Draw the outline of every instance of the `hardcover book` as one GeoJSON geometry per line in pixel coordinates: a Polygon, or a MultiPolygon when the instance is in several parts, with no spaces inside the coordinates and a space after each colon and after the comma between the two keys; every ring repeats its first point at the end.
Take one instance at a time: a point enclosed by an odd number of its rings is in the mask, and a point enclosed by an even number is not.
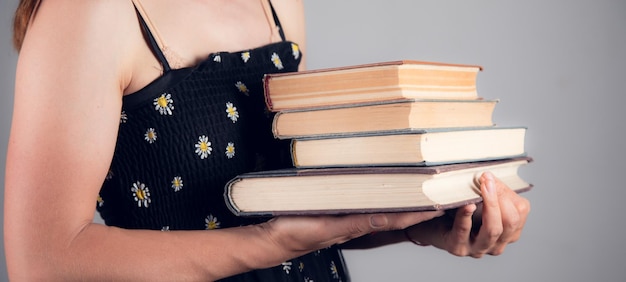
{"type": "Polygon", "coordinates": [[[366,167],[344,168],[294,169],[255,172],[239,175],[226,184],[224,196],[228,206],[235,215],[243,216],[307,215],[415,211],[449,209],[481,201],[479,186],[476,179],[483,171],[490,171],[513,190],[523,192],[531,189],[532,185],[520,177],[518,169],[533,159],[526,157],[490,161],[423,167],[366,167]]]}
{"type": "Polygon", "coordinates": [[[486,127],[493,126],[493,113],[498,100],[409,100],[390,101],[366,104],[340,106],[325,108],[290,110],[282,111],[275,114],[272,126],[272,132],[277,139],[291,139],[301,137],[305,137],[352,133],[368,133],[441,128],[486,127]]]}
{"type": "Polygon", "coordinates": [[[526,127],[491,127],[489,128],[471,128],[440,130],[419,130],[398,132],[391,134],[355,134],[296,139],[291,140],[291,154],[294,167],[330,167],[353,166],[404,166],[409,165],[418,166],[479,161],[523,156],[525,152],[524,146],[526,127]]]}
{"type": "Polygon", "coordinates": [[[264,77],[265,97],[267,106],[270,111],[279,111],[288,109],[317,107],[405,99],[478,99],[476,88],[477,73],[482,70],[481,66],[404,60],[314,70],[277,74],[269,74],[264,77]]]}

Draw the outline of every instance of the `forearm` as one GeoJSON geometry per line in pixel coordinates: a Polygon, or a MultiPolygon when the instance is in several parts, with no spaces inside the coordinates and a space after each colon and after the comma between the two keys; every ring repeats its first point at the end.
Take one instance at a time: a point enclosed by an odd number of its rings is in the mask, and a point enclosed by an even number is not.
{"type": "Polygon", "coordinates": [[[276,245],[269,241],[263,229],[257,226],[252,226],[206,231],[177,231],[127,230],[93,223],[86,226],[67,244],[58,244],[59,240],[51,240],[45,243],[45,248],[32,247],[19,249],[11,248],[10,274],[13,281],[26,281],[43,279],[51,281],[100,281],[104,280],[121,281],[211,281],[245,272],[253,269],[271,267],[300,254],[279,249],[276,245]],[[18,255],[23,259],[15,259],[18,255]]]}

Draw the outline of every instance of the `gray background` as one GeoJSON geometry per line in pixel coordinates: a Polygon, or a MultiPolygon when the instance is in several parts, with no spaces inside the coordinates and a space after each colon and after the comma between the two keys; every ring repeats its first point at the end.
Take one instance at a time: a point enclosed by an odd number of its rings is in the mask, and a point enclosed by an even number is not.
{"type": "MultiPolygon", "coordinates": [[[[437,1],[401,1],[397,0],[355,1],[310,0],[306,2],[308,31],[308,68],[319,68],[390,60],[407,59],[483,65],[484,70],[479,76],[479,95],[488,98],[499,98],[494,119],[498,125],[524,125],[529,127],[526,149],[536,162],[522,170],[523,176],[535,185],[535,189],[525,195],[532,201],[532,210],[521,241],[510,246],[502,256],[479,259],[458,258],[433,248],[422,248],[406,243],[365,251],[346,251],[346,258],[354,281],[582,281],[626,281],[626,230],[622,213],[626,190],[621,175],[626,168],[624,143],[626,93],[623,84],[626,80],[626,0],[486,1],[443,0],[437,1]]],[[[10,120],[16,56],[10,45],[10,24],[16,0],[3,0],[0,9],[0,160],[5,158],[10,120]]],[[[4,162],[0,166],[0,184],[4,181],[4,162]]],[[[0,279],[6,279],[6,270],[2,262],[0,279]]]]}

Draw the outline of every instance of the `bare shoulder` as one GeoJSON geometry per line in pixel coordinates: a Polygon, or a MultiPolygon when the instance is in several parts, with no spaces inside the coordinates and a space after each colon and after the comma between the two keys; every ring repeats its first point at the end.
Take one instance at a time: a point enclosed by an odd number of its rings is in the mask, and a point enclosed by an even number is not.
{"type": "Polygon", "coordinates": [[[288,40],[293,41],[300,44],[304,44],[305,34],[305,29],[304,6],[302,0],[270,0],[275,9],[288,40]]]}
{"type": "Polygon", "coordinates": [[[131,1],[117,0],[96,0],[84,1],[62,0],[43,0],[35,14],[27,31],[21,53],[33,58],[51,60],[60,66],[73,64],[72,68],[84,62],[94,66],[108,64],[109,70],[114,70],[122,72],[131,56],[131,51],[138,42],[137,37],[141,40],[141,34],[137,24],[137,18],[131,1]]]}
{"type": "Polygon", "coordinates": [[[304,60],[306,57],[306,30],[305,21],[304,4],[302,0],[271,0],[272,4],[274,7],[279,18],[287,39],[298,44],[304,55],[301,67],[302,69],[306,64],[304,60]]]}

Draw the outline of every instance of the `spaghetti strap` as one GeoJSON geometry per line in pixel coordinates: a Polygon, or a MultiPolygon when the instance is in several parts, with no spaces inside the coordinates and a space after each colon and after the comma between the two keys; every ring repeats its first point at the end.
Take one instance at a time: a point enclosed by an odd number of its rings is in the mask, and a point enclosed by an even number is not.
{"type": "Polygon", "coordinates": [[[278,29],[282,41],[286,41],[285,35],[281,25],[278,17],[272,4],[271,0],[268,0],[271,10],[274,21],[275,24],[278,29]]]}
{"type": "Polygon", "coordinates": [[[132,0],[133,4],[135,8],[138,18],[139,18],[142,29],[147,37],[149,45],[151,49],[154,53],[157,58],[162,65],[164,73],[165,72],[172,70],[162,50],[161,44],[159,44],[160,40],[157,41],[158,34],[152,32],[150,27],[148,23],[142,14],[143,9],[141,7],[140,3],[138,3],[138,0],[132,0]]]}

